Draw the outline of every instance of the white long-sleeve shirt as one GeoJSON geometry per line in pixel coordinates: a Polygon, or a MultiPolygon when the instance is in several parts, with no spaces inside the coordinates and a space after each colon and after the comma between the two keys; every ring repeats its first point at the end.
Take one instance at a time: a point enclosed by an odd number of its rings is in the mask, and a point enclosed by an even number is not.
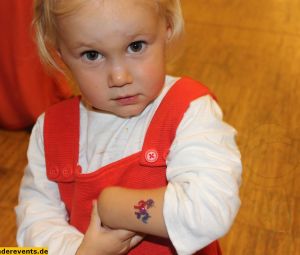
{"type": "MultiPolygon", "coordinates": [[[[177,130],[176,135],[167,158],[167,167],[166,174],[168,182],[164,200],[163,213],[169,236],[179,255],[191,254],[207,245],[225,234],[231,226],[240,205],[238,192],[241,178],[241,165],[240,154],[235,142],[236,131],[222,120],[222,113],[216,102],[209,96],[204,96],[193,101],[184,116],[177,130]]],[[[17,242],[19,246],[32,246],[49,247],[49,254],[64,255],[71,255],[75,253],[82,240],[83,236],[76,228],[68,224],[68,215],[63,202],[61,201],[57,183],[47,180],[44,153],[43,131],[44,114],[38,120],[32,131],[28,152],[28,164],[21,185],[19,197],[19,203],[16,209],[18,229],[17,234],[17,242]]],[[[145,108],[142,114],[126,119],[110,114],[93,111],[82,104],[80,106],[80,138],[79,163],[83,169],[92,172],[108,164],[128,156],[141,150],[145,134],[149,124],[159,104],[171,86],[175,83],[178,78],[167,76],[164,88],[158,98],[145,108]]]]}

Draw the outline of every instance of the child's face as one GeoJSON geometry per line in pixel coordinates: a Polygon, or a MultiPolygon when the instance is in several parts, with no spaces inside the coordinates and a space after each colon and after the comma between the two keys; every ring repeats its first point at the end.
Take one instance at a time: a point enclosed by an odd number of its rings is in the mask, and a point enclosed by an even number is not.
{"type": "Polygon", "coordinates": [[[171,32],[166,22],[160,15],[153,0],[92,0],[72,15],[61,18],[58,22],[60,37],[58,43],[61,56],[78,83],[82,94],[94,108],[112,113],[122,117],[128,117],[137,115],[143,111],[147,105],[157,97],[164,83],[165,71],[165,56],[166,44],[171,32]]]}

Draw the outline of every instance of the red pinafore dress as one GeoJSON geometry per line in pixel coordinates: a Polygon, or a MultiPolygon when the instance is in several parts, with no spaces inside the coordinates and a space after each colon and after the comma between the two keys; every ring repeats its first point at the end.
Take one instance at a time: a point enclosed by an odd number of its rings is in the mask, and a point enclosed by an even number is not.
{"type": "MultiPolygon", "coordinates": [[[[135,189],[157,188],[167,185],[166,174],[166,159],[178,126],[191,101],[195,99],[210,93],[206,87],[189,78],[181,78],[170,89],[160,104],[153,117],[146,133],[143,146],[141,151],[105,166],[94,172],[85,174],[81,173],[81,168],[78,164],[79,144],[79,127],[80,123],[79,108],[80,99],[77,97],[54,105],[45,113],[44,132],[45,154],[48,179],[58,183],[61,198],[64,202],[69,215],[69,223],[85,234],[89,224],[92,205],[92,200],[96,199],[104,188],[110,186],[120,186],[135,189]]],[[[130,255],[159,255],[176,254],[174,247],[168,239],[148,235],[143,241],[129,252],[130,255]]],[[[222,255],[217,240],[196,253],[198,255],[222,255]]]]}

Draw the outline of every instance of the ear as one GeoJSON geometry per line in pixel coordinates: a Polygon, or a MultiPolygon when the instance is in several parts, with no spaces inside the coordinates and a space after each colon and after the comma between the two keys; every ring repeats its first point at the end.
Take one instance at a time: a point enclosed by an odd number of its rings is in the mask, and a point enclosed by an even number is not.
{"type": "Polygon", "coordinates": [[[55,51],[55,52],[59,58],[62,58],[62,56],[60,48],[56,48],[55,51]]]}
{"type": "Polygon", "coordinates": [[[54,48],[52,48],[52,55],[54,60],[59,68],[63,70],[66,70],[66,66],[67,67],[63,59],[63,57],[61,49],[58,47],[54,48]]]}
{"type": "Polygon", "coordinates": [[[61,44],[59,40],[57,40],[53,43],[52,48],[53,52],[58,58],[62,59],[62,55],[61,44]]]}
{"type": "Polygon", "coordinates": [[[166,37],[166,42],[169,43],[172,37],[173,33],[173,29],[171,25],[169,24],[167,24],[166,37]]]}
{"type": "Polygon", "coordinates": [[[55,57],[57,62],[61,64],[59,65],[65,65],[63,58],[63,56],[62,52],[60,48],[56,48],[54,49],[55,57]]]}

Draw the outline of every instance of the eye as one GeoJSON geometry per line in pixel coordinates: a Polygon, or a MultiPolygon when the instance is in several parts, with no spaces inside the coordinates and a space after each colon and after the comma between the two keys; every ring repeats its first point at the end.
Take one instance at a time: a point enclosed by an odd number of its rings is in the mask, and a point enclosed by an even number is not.
{"type": "Polygon", "coordinates": [[[99,60],[103,57],[99,52],[95,51],[86,51],[82,53],[81,52],[81,56],[82,56],[84,60],[89,61],[95,61],[99,60]]]}
{"type": "Polygon", "coordinates": [[[131,53],[137,53],[143,51],[146,46],[146,42],[142,41],[134,41],[136,42],[132,42],[128,47],[128,52],[131,53]]]}

